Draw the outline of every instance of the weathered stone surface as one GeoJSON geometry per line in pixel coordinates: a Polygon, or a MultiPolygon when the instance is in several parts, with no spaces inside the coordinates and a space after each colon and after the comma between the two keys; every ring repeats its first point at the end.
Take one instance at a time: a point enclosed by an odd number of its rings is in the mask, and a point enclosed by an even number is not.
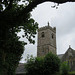
{"type": "Polygon", "coordinates": [[[42,27],[38,29],[38,41],[37,52],[37,56],[43,56],[50,52],[54,53],[55,55],[56,53],[56,28],[54,27],[53,29],[50,25],[49,27],[49,23],[48,26],[42,27]]]}

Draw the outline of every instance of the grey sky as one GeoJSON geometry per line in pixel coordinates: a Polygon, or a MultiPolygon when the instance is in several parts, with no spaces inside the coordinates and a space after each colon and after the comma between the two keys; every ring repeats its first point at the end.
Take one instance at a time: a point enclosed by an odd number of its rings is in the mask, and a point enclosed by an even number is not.
{"type": "MultiPolygon", "coordinates": [[[[50,7],[54,5],[54,3],[46,2],[44,3],[43,3],[39,5],[34,9],[33,10],[31,13],[32,13],[32,17],[34,18],[37,23],[38,21],[39,27],[41,27],[46,26],[49,20],[50,24],[50,26],[54,27],[55,25],[56,29],[56,33],[57,45],[57,54],[61,54],[65,53],[65,52],[68,48],[70,44],[72,48],[75,49],[75,3],[70,3],[60,4],[58,7],[58,9],[54,8],[52,8],[50,7]]],[[[25,47],[25,51],[23,55],[24,59],[23,57],[22,63],[23,62],[27,55],[28,54],[35,56],[36,56],[37,52],[37,37],[35,38],[36,42],[35,45],[29,44],[26,46],[25,47]]],[[[21,37],[21,40],[26,40],[25,38],[23,39],[21,37]]],[[[20,34],[19,32],[19,35],[23,33],[22,31],[20,34]]]]}

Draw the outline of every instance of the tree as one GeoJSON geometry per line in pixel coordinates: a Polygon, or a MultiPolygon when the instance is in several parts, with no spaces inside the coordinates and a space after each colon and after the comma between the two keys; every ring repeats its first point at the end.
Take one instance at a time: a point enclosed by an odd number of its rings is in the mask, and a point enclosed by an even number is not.
{"type": "Polygon", "coordinates": [[[12,42],[10,41],[5,45],[8,47],[4,47],[7,49],[3,50],[0,49],[0,75],[14,75],[15,73],[15,71],[20,59],[21,59],[21,54],[23,53],[24,47],[24,46],[23,42],[17,40],[17,39],[12,38],[9,40],[12,40],[12,42]]]}
{"type": "Polygon", "coordinates": [[[24,50],[24,46],[26,43],[22,41],[19,41],[20,36],[19,38],[17,35],[17,33],[21,31],[21,29],[23,29],[25,34],[25,35],[22,36],[25,37],[31,42],[29,43],[34,43],[34,40],[32,40],[32,36],[33,38],[36,36],[34,36],[36,33],[37,27],[38,29],[38,25],[31,17],[30,19],[31,15],[32,14],[28,13],[25,15],[27,16],[22,18],[20,13],[18,17],[17,17],[18,13],[26,7],[26,3],[25,5],[20,5],[17,3],[21,0],[8,0],[10,1],[6,0],[1,0],[0,3],[1,3],[0,6],[0,47],[1,45],[0,50],[0,75],[14,75],[15,73],[15,71],[20,59],[21,59],[21,55],[22,55],[24,50]],[[18,18],[19,16],[20,18],[19,20],[18,18]],[[17,21],[18,19],[18,23],[17,21]]]}
{"type": "Polygon", "coordinates": [[[25,66],[26,71],[26,75],[31,75],[29,74],[36,75],[34,74],[39,75],[47,75],[45,74],[50,75],[54,74],[55,75],[58,71],[59,73],[60,67],[60,62],[59,58],[55,55],[51,53],[50,53],[48,54],[44,57],[43,57],[30,58],[30,60],[28,60],[27,64],[25,66]]]}

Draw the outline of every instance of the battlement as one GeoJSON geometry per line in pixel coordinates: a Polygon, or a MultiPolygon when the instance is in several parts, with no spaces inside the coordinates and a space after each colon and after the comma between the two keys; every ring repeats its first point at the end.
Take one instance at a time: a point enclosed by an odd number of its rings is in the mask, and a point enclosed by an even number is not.
{"type": "Polygon", "coordinates": [[[38,29],[38,31],[40,31],[49,29],[56,33],[56,27],[53,27],[52,29],[52,27],[48,25],[49,26],[45,26],[38,29]]]}

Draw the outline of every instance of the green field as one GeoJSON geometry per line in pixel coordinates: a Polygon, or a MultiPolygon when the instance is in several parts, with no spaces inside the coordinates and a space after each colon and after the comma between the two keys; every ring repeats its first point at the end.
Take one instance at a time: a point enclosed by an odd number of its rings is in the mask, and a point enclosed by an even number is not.
{"type": "Polygon", "coordinates": [[[69,75],[75,75],[75,71],[71,71],[73,72],[69,72],[69,75]]]}

